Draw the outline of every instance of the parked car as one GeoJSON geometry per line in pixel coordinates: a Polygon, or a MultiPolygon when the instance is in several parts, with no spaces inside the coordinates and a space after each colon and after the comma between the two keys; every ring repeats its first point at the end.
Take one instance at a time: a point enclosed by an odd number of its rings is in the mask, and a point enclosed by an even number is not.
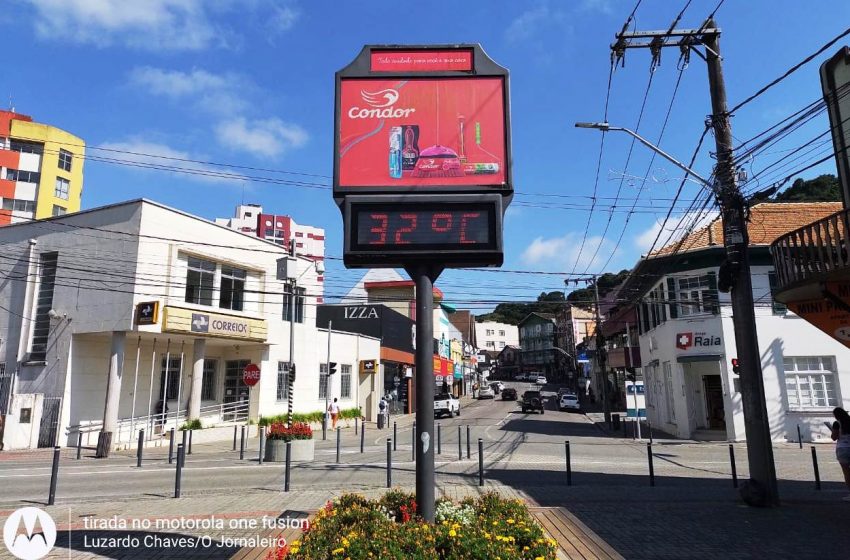
{"type": "Polygon", "coordinates": [[[527,375],[525,380],[529,382],[535,382],[540,374],[536,372],[532,372],[527,375]]]}
{"type": "Polygon", "coordinates": [[[575,395],[575,393],[572,389],[566,388],[559,388],[557,392],[558,399],[560,400],[560,399],[564,394],[568,394],[575,395]]]}
{"type": "Polygon", "coordinates": [[[439,393],[434,395],[434,411],[436,418],[443,415],[454,416],[460,416],[460,400],[448,393],[439,393]]]}
{"type": "Polygon", "coordinates": [[[545,414],[544,407],[544,402],[540,391],[525,391],[523,394],[520,404],[523,414],[529,411],[539,410],[541,414],[545,414]]]}
{"type": "Polygon", "coordinates": [[[503,383],[499,381],[489,383],[490,387],[494,390],[495,394],[499,394],[503,391],[505,387],[503,383]]]}
{"type": "Polygon", "coordinates": [[[559,409],[563,411],[566,410],[580,411],[581,407],[577,396],[573,394],[565,393],[560,397],[559,402],[559,409]]]}
{"type": "Polygon", "coordinates": [[[502,400],[517,400],[518,397],[516,389],[509,387],[503,390],[501,394],[502,400]]]}
{"type": "Polygon", "coordinates": [[[528,378],[526,373],[518,373],[515,378],[516,381],[526,381],[527,379],[528,378]]]}
{"type": "Polygon", "coordinates": [[[479,390],[478,399],[495,399],[495,393],[493,389],[487,385],[483,385],[479,390]]]}
{"type": "Polygon", "coordinates": [[[545,376],[541,375],[535,379],[535,383],[542,386],[547,384],[547,380],[545,376]]]}

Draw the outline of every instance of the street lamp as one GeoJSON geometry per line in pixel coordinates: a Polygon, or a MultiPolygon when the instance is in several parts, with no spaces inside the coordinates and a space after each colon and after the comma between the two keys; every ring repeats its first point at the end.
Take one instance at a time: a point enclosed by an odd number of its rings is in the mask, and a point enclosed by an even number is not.
{"type": "Polygon", "coordinates": [[[716,192],[713,184],[673,157],[632,130],[622,127],[612,126],[607,122],[576,122],[574,127],[579,128],[597,129],[603,132],[614,131],[619,131],[624,132],[631,136],[687,173],[691,175],[712,192],[716,192]]]}

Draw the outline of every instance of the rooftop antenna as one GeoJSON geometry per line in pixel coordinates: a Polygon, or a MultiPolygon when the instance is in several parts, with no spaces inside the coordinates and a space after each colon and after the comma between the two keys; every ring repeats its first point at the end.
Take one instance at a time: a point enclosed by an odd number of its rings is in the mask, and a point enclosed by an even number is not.
{"type": "Polygon", "coordinates": [[[13,99],[12,94],[10,91],[9,98],[9,108],[10,112],[15,112],[15,108],[13,104],[13,99]]]}

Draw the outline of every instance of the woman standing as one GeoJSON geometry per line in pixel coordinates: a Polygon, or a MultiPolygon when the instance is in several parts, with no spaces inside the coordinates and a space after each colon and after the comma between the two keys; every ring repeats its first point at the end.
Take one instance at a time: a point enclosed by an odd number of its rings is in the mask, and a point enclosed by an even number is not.
{"type": "MultiPolygon", "coordinates": [[[[848,490],[850,490],[850,414],[842,408],[838,407],[834,409],[833,414],[836,419],[832,426],[832,440],[836,442],[836,456],[843,473],[848,490]]],[[[843,501],[850,501],[850,495],[843,497],[843,501]]]]}

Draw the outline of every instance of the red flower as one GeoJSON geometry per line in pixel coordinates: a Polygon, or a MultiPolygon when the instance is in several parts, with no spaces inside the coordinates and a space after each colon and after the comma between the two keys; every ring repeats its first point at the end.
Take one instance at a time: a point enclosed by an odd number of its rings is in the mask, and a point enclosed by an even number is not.
{"type": "Polygon", "coordinates": [[[306,423],[293,423],[291,427],[287,427],[284,422],[274,422],[267,427],[267,436],[269,440],[281,440],[286,441],[312,439],[313,435],[312,428],[306,423]]]}

